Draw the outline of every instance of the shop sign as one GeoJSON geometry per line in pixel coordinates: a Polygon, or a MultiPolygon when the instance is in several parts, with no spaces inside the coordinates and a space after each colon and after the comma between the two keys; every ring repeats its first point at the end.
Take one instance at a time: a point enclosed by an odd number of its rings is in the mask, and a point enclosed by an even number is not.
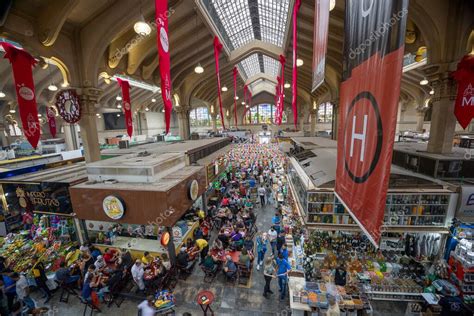
{"type": "Polygon", "coordinates": [[[193,201],[197,199],[199,191],[199,185],[197,180],[195,179],[190,183],[189,188],[189,198],[193,201]]]}
{"type": "Polygon", "coordinates": [[[462,186],[461,202],[460,203],[456,217],[473,217],[474,215],[474,186],[462,186]]]}
{"type": "Polygon", "coordinates": [[[123,201],[119,198],[115,196],[112,195],[106,196],[103,201],[103,208],[106,215],[112,219],[117,220],[123,217],[125,210],[125,205],[123,201]]]}
{"type": "Polygon", "coordinates": [[[162,246],[165,247],[169,244],[170,236],[171,235],[167,232],[164,232],[161,237],[160,241],[162,246]]]}
{"type": "Polygon", "coordinates": [[[39,212],[49,213],[68,214],[72,214],[72,205],[70,199],[68,187],[70,185],[63,183],[50,183],[45,182],[41,183],[2,183],[2,185],[6,200],[9,210],[15,210],[39,212]]]}

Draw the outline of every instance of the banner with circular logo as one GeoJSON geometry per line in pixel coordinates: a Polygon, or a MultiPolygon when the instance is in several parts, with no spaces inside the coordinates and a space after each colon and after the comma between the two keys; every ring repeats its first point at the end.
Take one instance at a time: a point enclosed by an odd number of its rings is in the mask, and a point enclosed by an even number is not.
{"type": "Polygon", "coordinates": [[[118,197],[111,195],[104,197],[103,204],[103,209],[107,216],[111,218],[112,219],[117,220],[123,217],[125,210],[125,205],[123,201],[118,197]]]}
{"type": "Polygon", "coordinates": [[[197,180],[195,179],[190,183],[189,188],[189,198],[193,201],[197,199],[199,190],[199,185],[197,180]]]}

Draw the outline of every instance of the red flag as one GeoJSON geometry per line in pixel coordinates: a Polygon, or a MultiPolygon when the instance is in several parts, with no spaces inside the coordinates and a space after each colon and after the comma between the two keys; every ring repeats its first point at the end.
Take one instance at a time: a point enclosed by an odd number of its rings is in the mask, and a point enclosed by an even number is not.
{"type": "Polygon", "coordinates": [[[275,124],[280,125],[278,122],[279,122],[280,108],[279,104],[280,82],[281,80],[279,76],[277,76],[277,83],[275,87],[275,116],[274,120],[275,124]]]}
{"type": "Polygon", "coordinates": [[[21,49],[19,49],[6,42],[0,42],[0,44],[6,52],[4,58],[8,59],[12,65],[13,74],[15,83],[15,87],[19,109],[21,119],[24,133],[30,144],[36,149],[40,136],[40,126],[38,117],[37,106],[35,98],[35,89],[32,72],[32,68],[37,64],[36,60],[27,52],[21,49]]]}
{"type": "Polygon", "coordinates": [[[363,1],[346,0],[343,78],[340,90],[340,121],[338,130],[336,183],[335,190],[337,196],[373,244],[378,247],[386,204],[386,195],[389,182],[400,90],[408,0],[373,1],[367,9],[363,1]],[[368,44],[366,40],[376,33],[381,34],[368,44]],[[378,32],[379,25],[386,27],[385,32],[378,32]]]}
{"type": "Polygon", "coordinates": [[[313,57],[312,74],[313,72],[312,81],[312,93],[324,82],[325,70],[325,59],[327,51],[328,28],[329,22],[329,16],[330,0],[316,0],[315,3],[314,26],[313,31],[313,57]]]}
{"type": "Polygon", "coordinates": [[[214,50],[215,66],[217,79],[218,97],[219,105],[220,109],[220,113],[222,124],[223,129],[225,129],[224,117],[223,112],[222,104],[221,91],[221,86],[219,70],[219,55],[223,48],[223,47],[219,40],[217,36],[215,36],[214,39],[214,50]]]}
{"type": "Polygon", "coordinates": [[[454,73],[454,79],[458,82],[457,94],[454,113],[460,125],[465,129],[466,129],[474,116],[474,55],[465,55],[462,60],[458,64],[457,69],[454,73]]]}
{"type": "Polygon", "coordinates": [[[53,138],[55,138],[57,130],[54,110],[50,107],[48,107],[46,112],[47,116],[48,123],[50,131],[51,134],[53,138]]]}
{"type": "Polygon", "coordinates": [[[284,105],[284,71],[286,60],[286,58],[282,55],[281,54],[279,59],[281,71],[281,77],[279,83],[278,81],[279,89],[278,100],[277,105],[278,103],[279,118],[278,125],[281,125],[284,105]]]}
{"type": "Polygon", "coordinates": [[[133,125],[131,107],[130,95],[129,92],[130,86],[128,81],[117,78],[117,81],[122,91],[122,98],[123,110],[125,114],[125,120],[127,129],[127,133],[131,139],[133,132],[133,125]]]}
{"type": "Polygon", "coordinates": [[[235,125],[237,128],[237,102],[236,98],[237,94],[237,76],[238,70],[237,72],[237,67],[234,67],[233,70],[233,75],[234,93],[234,111],[235,125]]]}
{"type": "Polygon", "coordinates": [[[297,17],[301,4],[301,0],[296,0],[294,5],[293,12],[293,56],[292,89],[292,106],[294,121],[295,128],[297,128],[297,120],[298,116],[297,105],[297,67],[296,63],[297,57],[297,17]]]}
{"type": "Polygon", "coordinates": [[[161,83],[161,92],[164,105],[165,115],[166,133],[169,132],[172,107],[171,93],[172,85],[170,74],[170,59],[168,33],[168,19],[167,15],[168,11],[168,0],[155,0],[155,13],[157,25],[157,38],[159,58],[159,63],[161,83]]]}

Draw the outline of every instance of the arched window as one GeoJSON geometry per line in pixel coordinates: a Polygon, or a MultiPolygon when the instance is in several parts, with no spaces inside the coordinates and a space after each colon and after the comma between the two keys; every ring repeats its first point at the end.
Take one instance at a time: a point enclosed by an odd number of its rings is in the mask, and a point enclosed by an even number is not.
{"type": "Polygon", "coordinates": [[[317,122],[326,123],[330,123],[332,122],[333,114],[333,105],[329,102],[327,102],[320,105],[319,104],[317,118],[317,122]]]}
{"type": "Polygon", "coordinates": [[[193,127],[201,127],[210,126],[211,119],[207,108],[205,107],[198,107],[200,108],[192,109],[190,112],[190,125],[193,127]]]}
{"type": "MultiPolygon", "coordinates": [[[[275,118],[276,114],[276,107],[271,104],[260,104],[252,107],[246,111],[245,118],[245,124],[270,124],[274,123],[275,118]]],[[[287,119],[286,115],[283,111],[282,123],[286,123],[287,119]]]]}

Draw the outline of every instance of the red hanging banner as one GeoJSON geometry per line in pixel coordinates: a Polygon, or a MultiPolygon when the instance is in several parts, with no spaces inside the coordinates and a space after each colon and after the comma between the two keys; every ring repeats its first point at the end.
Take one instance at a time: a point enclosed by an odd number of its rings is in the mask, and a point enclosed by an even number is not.
{"type": "Polygon", "coordinates": [[[33,78],[32,69],[37,63],[35,59],[27,52],[21,49],[19,49],[6,42],[0,42],[0,44],[6,52],[4,58],[9,59],[12,66],[13,74],[15,83],[15,87],[21,120],[24,134],[32,147],[36,149],[38,143],[40,138],[40,126],[38,117],[37,106],[35,98],[35,88],[33,78]]]}
{"type": "Polygon", "coordinates": [[[457,90],[457,97],[456,97],[454,113],[460,125],[465,129],[466,129],[474,116],[474,55],[466,55],[458,64],[457,69],[454,73],[453,76],[458,85],[457,90]]]}
{"type": "Polygon", "coordinates": [[[292,49],[293,57],[293,61],[292,84],[292,106],[294,122],[295,128],[297,128],[297,120],[298,116],[297,105],[297,64],[296,66],[297,58],[297,18],[298,14],[301,4],[301,0],[296,0],[293,9],[293,51],[292,49]]]}
{"type": "Polygon", "coordinates": [[[55,116],[56,114],[52,108],[50,107],[48,107],[46,112],[47,116],[48,123],[50,131],[50,135],[51,134],[53,138],[55,138],[57,131],[55,116]]]}
{"type": "Polygon", "coordinates": [[[221,50],[222,52],[223,47],[219,40],[217,36],[215,36],[214,39],[214,49],[215,67],[217,79],[218,97],[220,112],[221,120],[223,129],[225,130],[225,126],[224,119],[222,104],[221,89],[221,84],[219,70],[219,57],[221,50]]]}
{"type": "Polygon", "coordinates": [[[133,132],[133,124],[132,117],[131,104],[129,91],[130,87],[129,83],[127,80],[123,80],[119,78],[116,79],[118,83],[121,88],[122,94],[122,98],[123,110],[125,114],[125,120],[127,129],[127,133],[131,139],[133,132]]]}
{"type": "Polygon", "coordinates": [[[275,109],[276,107],[275,114],[275,124],[280,125],[280,106],[279,104],[280,100],[279,96],[280,92],[281,79],[278,75],[277,78],[277,83],[275,87],[275,109]]]}
{"type": "Polygon", "coordinates": [[[372,243],[378,247],[382,231],[382,227],[386,206],[386,196],[389,183],[400,91],[406,22],[408,10],[408,0],[372,1],[368,7],[364,1],[354,0],[346,0],[344,42],[343,81],[340,88],[340,104],[337,149],[337,162],[335,192],[338,198],[372,243]],[[381,25],[385,32],[379,31],[381,25]],[[381,35],[374,38],[373,34],[381,35]]]}
{"type": "Polygon", "coordinates": [[[234,94],[234,111],[235,125],[237,128],[237,102],[236,98],[237,94],[237,76],[238,70],[237,72],[237,67],[234,67],[233,70],[233,76],[234,94]]]}
{"type": "Polygon", "coordinates": [[[155,14],[157,25],[157,39],[159,58],[159,63],[161,83],[161,92],[164,105],[165,117],[166,133],[169,132],[172,107],[171,93],[172,85],[170,74],[170,59],[168,33],[168,19],[167,15],[168,11],[168,0],[155,0],[155,14]]]}
{"type": "Polygon", "coordinates": [[[329,22],[330,2],[329,0],[315,0],[314,28],[313,29],[313,56],[312,75],[312,87],[311,92],[313,92],[324,82],[325,70],[325,59],[327,51],[328,29],[329,22]]]}
{"type": "Polygon", "coordinates": [[[278,83],[280,87],[279,88],[278,101],[279,119],[278,125],[281,125],[282,121],[282,117],[284,105],[284,83],[285,83],[284,79],[284,75],[286,59],[283,55],[280,55],[279,62],[280,62],[281,74],[280,82],[278,83]]]}

